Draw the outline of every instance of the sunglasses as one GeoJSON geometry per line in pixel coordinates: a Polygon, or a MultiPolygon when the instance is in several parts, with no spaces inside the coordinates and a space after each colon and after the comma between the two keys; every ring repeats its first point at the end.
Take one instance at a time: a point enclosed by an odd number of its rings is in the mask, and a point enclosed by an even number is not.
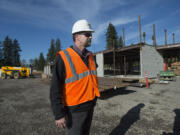
{"type": "Polygon", "coordinates": [[[86,35],[84,36],[88,37],[92,36],[92,33],[82,32],[84,33],[78,33],[81,35],[86,35]]]}

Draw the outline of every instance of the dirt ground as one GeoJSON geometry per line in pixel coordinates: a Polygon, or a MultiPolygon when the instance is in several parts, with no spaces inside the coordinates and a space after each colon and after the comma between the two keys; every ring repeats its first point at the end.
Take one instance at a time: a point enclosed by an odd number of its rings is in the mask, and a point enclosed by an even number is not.
{"type": "MultiPolygon", "coordinates": [[[[103,92],[101,92],[101,98],[98,99],[93,118],[91,130],[91,135],[180,135],[180,87],[180,77],[177,77],[177,82],[171,82],[168,84],[155,84],[151,85],[149,89],[145,88],[131,87],[127,87],[115,90],[111,89],[103,92]]],[[[60,129],[55,126],[54,119],[50,106],[49,97],[49,85],[43,81],[39,78],[28,78],[30,79],[9,80],[0,80],[0,135],[65,135],[65,130],[60,129]]],[[[99,83],[102,85],[105,83],[99,83]]]]}

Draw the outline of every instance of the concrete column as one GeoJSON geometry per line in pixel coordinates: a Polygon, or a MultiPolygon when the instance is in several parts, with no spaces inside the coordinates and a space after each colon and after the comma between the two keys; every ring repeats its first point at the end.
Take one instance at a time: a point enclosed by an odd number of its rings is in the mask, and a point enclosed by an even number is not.
{"type": "Polygon", "coordinates": [[[104,77],[104,57],[103,53],[98,53],[100,54],[96,54],[96,61],[98,65],[97,72],[98,77],[104,77]]]}

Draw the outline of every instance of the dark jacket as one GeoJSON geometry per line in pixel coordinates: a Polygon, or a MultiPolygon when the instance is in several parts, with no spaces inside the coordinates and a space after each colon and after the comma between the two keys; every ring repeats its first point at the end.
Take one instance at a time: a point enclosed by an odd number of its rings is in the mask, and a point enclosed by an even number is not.
{"type": "MultiPolygon", "coordinates": [[[[65,80],[66,71],[64,62],[61,57],[60,55],[57,55],[55,62],[52,79],[51,81],[50,92],[50,99],[52,108],[55,118],[55,120],[57,120],[65,116],[68,110],[69,111],[76,112],[85,111],[94,107],[95,103],[96,103],[96,99],[92,101],[89,101],[85,103],[74,106],[69,107],[65,107],[62,103],[62,92],[65,80]]],[[[73,48],[81,58],[86,65],[89,66],[89,54],[92,53],[85,49],[82,53],[76,46],[71,46],[72,50],[73,48]]]]}

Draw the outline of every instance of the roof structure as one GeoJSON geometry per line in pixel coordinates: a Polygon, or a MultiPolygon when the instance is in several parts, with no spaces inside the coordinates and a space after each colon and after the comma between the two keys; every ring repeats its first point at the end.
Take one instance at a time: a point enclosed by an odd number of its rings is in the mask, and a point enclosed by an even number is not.
{"type": "MultiPolygon", "coordinates": [[[[140,44],[133,44],[135,45],[126,46],[122,48],[120,48],[113,50],[114,49],[105,50],[97,52],[94,53],[94,55],[101,53],[106,54],[106,53],[110,53],[114,51],[117,52],[121,52],[133,50],[139,50],[140,48],[140,44]]],[[[166,46],[157,46],[157,49],[158,51],[165,50],[178,49],[176,48],[180,49],[180,43],[175,43],[177,44],[169,44],[166,46]]],[[[152,46],[152,45],[142,43],[142,45],[145,45],[152,46]]]]}
{"type": "Polygon", "coordinates": [[[180,43],[175,43],[177,44],[169,44],[166,46],[159,46],[158,45],[157,50],[163,50],[174,49],[178,49],[176,48],[180,49],[180,43]]]}

